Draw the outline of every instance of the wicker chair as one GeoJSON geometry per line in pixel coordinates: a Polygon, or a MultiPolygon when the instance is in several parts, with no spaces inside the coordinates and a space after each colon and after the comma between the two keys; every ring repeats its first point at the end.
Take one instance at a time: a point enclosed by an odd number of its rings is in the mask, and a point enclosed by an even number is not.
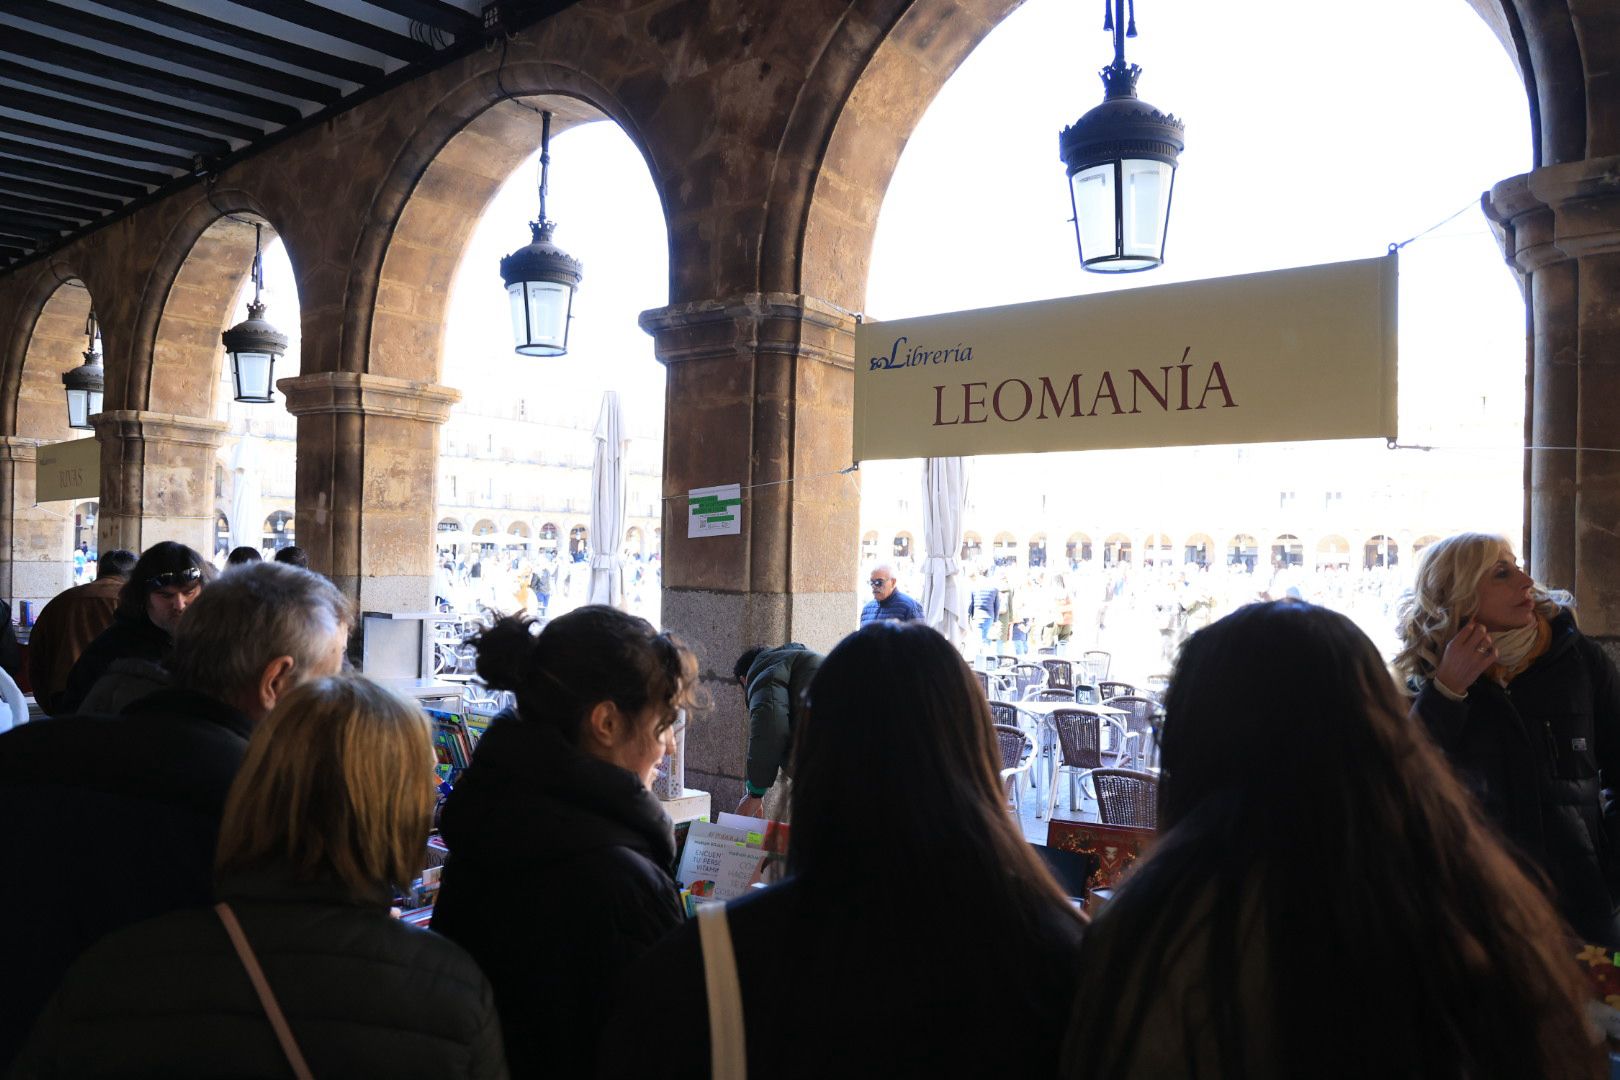
{"type": "Polygon", "coordinates": [[[1137,691],[1133,684],[1117,681],[1099,680],[1097,686],[1105,704],[1113,698],[1119,696],[1135,695],[1137,691]]]}
{"type": "Polygon", "coordinates": [[[1023,700],[1031,696],[1032,692],[1045,687],[1046,670],[1038,664],[1021,663],[1013,666],[1009,672],[1013,679],[1013,695],[1018,700],[1023,700]]]}
{"type": "Polygon", "coordinates": [[[1045,817],[1050,818],[1055,810],[1060,775],[1065,771],[1069,772],[1070,790],[1070,811],[1078,810],[1076,781],[1102,766],[1100,719],[1097,714],[1078,710],[1058,709],[1051,714],[1048,722],[1057,735],[1059,757],[1053,770],[1045,817]]]}
{"type": "Polygon", "coordinates": [[[993,722],[998,726],[1020,727],[1020,714],[1015,704],[1001,701],[990,701],[989,706],[993,722]]]}
{"type": "Polygon", "coordinates": [[[1150,765],[1157,759],[1158,749],[1157,738],[1159,721],[1163,713],[1162,707],[1156,701],[1144,696],[1125,695],[1108,699],[1106,703],[1109,707],[1122,710],[1127,714],[1119,718],[1128,734],[1128,741],[1135,743],[1135,761],[1138,767],[1150,765]]]}
{"type": "Polygon", "coordinates": [[[1091,772],[1090,777],[1097,793],[1100,819],[1103,823],[1151,828],[1157,828],[1157,778],[1149,774],[1132,770],[1099,768],[1091,772]]]}
{"type": "Polygon", "coordinates": [[[988,669],[995,670],[1004,670],[1009,669],[1019,662],[1017,656],[1001,654],[988,654],[983,657],[983,662],[988,669]]]}
{"type": "Polygon", "coordinates": [[[1111,653],[1100,650],[1089,650],[1082,654],[1081,663],[1089,675],[1089,681],[1094,682],[1107,679],[1109,675],[1111,662],[1111,653]]]}
{"type": "Polygon", "coordinates": [[[974,670],[973,672],[975,679],[979,685],[987,700],[991,698],[991,692],[990,677],[985,672],[974,670]]]}
{"type": "Polygon", "coordinates": [[[996,724],[995,731],[1001,755],[1001,766],[1000,774],[1004,787],[1005,796],[1010,799],[1015,814],[1021,814],[1021,799],[1017,780],[1019,775],[1029,771],[1034,764],[1033,745],[1028,737],[1019,727],[996,724]]]}
{"type": "Polygon", "coordinates": [[[1041,659],[1040,663],[1045,669],[1047,674],[1046,685],[1051,688],[1073,689],[1075,683],[1073,667],[1069,660],[1055,659],[1041,659]]]}

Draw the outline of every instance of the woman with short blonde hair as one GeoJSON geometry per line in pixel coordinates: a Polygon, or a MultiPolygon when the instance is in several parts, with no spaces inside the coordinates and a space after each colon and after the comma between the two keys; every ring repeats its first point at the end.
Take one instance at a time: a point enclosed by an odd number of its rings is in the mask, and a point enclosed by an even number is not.
{"type": "Polygon", "coordinates": [[[1460,776],[1513,845],[1521,860],[1544,885],[1576,933],[1588,941],[1620,949],[1620,857],[1602,804],[1602,788],[1620,785],[1620,675],[1600,647],[1579,632],[1574,617],[1518,566],[1511,544],[1502,536],[1463,532],[1435,543],[1423,553],[1412,592],[1403,601],[1399,628],[1404,644],[1393,665],[1415,698],[1413,708],[1460,776]]]}
{"type": "Polygon", "coordinates": [[[103,938],[71,969],[16,1065],[16,1077],[179,1075],[237,1077],[285,1074],[296,1052],[314,1076],[506,1077],[493,991],[473,960],[457,944],[391,917],[390,906],[420,872],[434,799],[434,759],[428,722],[420,707],[361,677],[325,677],[290,691],[256,729],[227,799],[216,861],[218,908],[176,912],[103,938]],[[250,981],[248,954],[261,969],[272,1001],[267,1003],[250,981]],[[284,1016],[289,1046],[269,1020],[272,1005],[284,1016]],[[245,940],[245,949],[231,940],[233,921],[245,940]]]}

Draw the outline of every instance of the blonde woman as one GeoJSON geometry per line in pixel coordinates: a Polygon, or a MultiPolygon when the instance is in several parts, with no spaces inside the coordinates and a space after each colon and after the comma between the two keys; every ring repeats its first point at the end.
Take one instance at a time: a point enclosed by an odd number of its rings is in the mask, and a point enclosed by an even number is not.
{"type": "Polygon", "coordinates": [[[1540,871],[1561,912],[1582,939],[1620,949],[1616,897],[1620,897],[1620,862],[1602,805],[1601,788],[1620,785],[1620,676],[1599,646],[1579,633],[1572,613],[1558,604],[1521,569],[1506,538],[1465,532],[1433,544],[1422,556],[1414,588],[1402,604],[1400,628],[1404,646],[1394,665],[1416,696],[1414,711],[1525,862],[1540,871]]]}
{"type": "Polygon", "coordinates": [[[421,1077],[505,1077],[500,1031],[491,988],[472,959],[454,943],[391,918],[391,899],[419,873],[433,807],[433,757],[427,720],[418,707],[363,679],[327,677],[293,689],[255,730],[226,803],[216,860],[218,908],[176,912],[103,938],[71,969],[16,1065],[14,1076],[205,1076],[221,1078],[280,1075],[421,1077]],[[279,1038],[227,927],[235,919],[285,1021],[291,1045],[279,1038]],[[304,1073],[289,1065],[296,1053],[307,1065],[304,1073]]]}

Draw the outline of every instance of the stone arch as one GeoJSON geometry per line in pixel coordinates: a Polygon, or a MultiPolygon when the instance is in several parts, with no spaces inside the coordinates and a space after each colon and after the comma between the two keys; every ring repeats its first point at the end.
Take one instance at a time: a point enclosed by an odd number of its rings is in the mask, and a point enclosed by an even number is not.
{"type": "Polygon", "coordinates": [[[1318,568],[1329,567],[1348,569],[1351,563],[1349,543],[1342,535],[1331,534],[1321,538],[1316,546],[1315,560],[1318,568]]]}
{"type": "Polygon", "coordinates": [[[1274,537],[1270,550],[1271,562],[1274,568],[1299,567],[1304,565],[1305,547],[1297,535],[1290,533],[1280,533],[1274,537]]]}
{"type": "Polygon", "coordinates": [[[360,239],[351,276],[338,361],[339,369],[436,383],[442,376],[442,337],[454,274],[479,219],[500,187],[541,142],[541,109],[552,112],[552,137],[580,123],[606,119],[618,124],[638,147],[664,198],[658,170],[632,114],[606,85],[559,61],[524,59],[490,66],[450,88],[439,98],[395,158],[373,204],[369,222],[360,239]]]}
{"type": "Polygon", "coordinates": [[[1065,556],[1069,562],[1091,562],[1093,555],[1091,536],[1083,532],[1075,532],[1068,537],[1065,544],[1065,556]]]}
{"type": "Polygon", "coordinates": [[[1259,546],[1255,536],[1247,533],[1240,533],[1233,536],[1228,543],[1225,562],[1228,566],[1243,567],[1252,572],[1256,567],[1259,556],[1259,546]]]}
{"type": "Polygon", "coordinates": [[[1192,533],[1184,541],[1183,564],[1201,567],[1208,567],[1215,564],[1217,555],[1213,538],[1208,533],[1192,533]]]}
{"type": "Polygon", "coordinates": [[[82,363],[87,344],[86,325],[94,306],[90,291],[76,275],[58,281],[52,276],[45,276],[40,284],[49,290],[41,299],[35,316],[25,330],[15,365],[15,385],[5,387],[6,431],[19,437],[43,441],[59,441],[86,437],[88,433],[68,427],[65,394],[61,376],[82,363]]]}

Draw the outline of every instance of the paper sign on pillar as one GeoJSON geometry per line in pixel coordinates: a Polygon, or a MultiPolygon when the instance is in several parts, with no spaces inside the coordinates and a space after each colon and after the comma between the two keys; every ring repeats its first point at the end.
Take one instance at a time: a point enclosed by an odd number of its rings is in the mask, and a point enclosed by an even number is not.
{"type": "Polygon", "coordinates": [[[854,460],[1369,437],[1396,438],[1396,255],[1379,258],[860,325],[856,335],[854,460]]]}

